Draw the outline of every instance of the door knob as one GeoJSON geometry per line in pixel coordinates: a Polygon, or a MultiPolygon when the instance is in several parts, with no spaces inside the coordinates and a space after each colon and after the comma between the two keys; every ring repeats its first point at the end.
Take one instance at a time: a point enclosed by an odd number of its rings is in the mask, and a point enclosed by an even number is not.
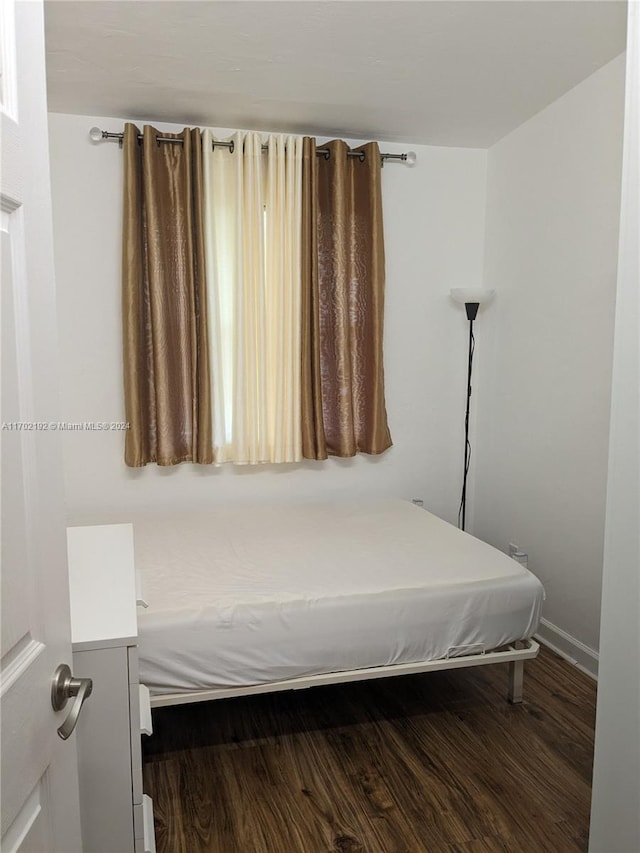
{"type": "Polygon", "coordinates": [[[92,691],[92,678],[74,678],[68,665],[60,664],[55,671],[52,682],[51,697],[51,703],[54,711],[62,710],[70,698],[75,698],[68,716],[57,730],[59,736],[65,740],[70,736],[74,729],[84,702],[90,695],[92,691]]]}

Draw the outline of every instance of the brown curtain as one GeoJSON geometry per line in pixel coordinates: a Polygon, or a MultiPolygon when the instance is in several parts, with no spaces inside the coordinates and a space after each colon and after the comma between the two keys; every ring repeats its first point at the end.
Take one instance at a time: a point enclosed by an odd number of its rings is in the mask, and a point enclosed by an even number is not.
{"type": "Polygon", "coordinates": [[[303,454],[305,458],[326,459],[328,455],[350,457],[359,452],[380,454],[392,445],[385,408],[383,361],[384,256],[381,192],[381,160],[377,143],[369,143],[355,150],[357,157],[348,157],[349,147],[339,139],[321,147],[329,150],[328,156],[316,156],[315,140],[305,137],[303,154],[302,345],[302,410],[303,454]]]}
{"type": "Polygon", "coordinates": [[[125,463],[135,468],[154,461],[159,465],[172,465],[185,461],[212,463],[211,416],[203,226],[201,133],[196,129],[186,129],[179,134],[161,133],[145,125],[142,143],[138,141],[139,129],[131,124],[124,125],[123,324],[125,411],[130,427],[126,434],[125,463]],[[181,144],[157,141],[159,136],[181,139],[181,144]]]}

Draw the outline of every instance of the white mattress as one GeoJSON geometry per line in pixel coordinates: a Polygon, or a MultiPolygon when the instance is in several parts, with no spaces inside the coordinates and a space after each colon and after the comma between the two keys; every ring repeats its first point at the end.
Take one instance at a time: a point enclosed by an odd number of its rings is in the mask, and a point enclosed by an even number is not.
{"type": "Polygon", "coordinates": [[[406,501],[391,501],[373,504],[218,509],[202,513],[133,516],[136,560],[148,609],[139,609],[140,680],[157,694],[256,684],[314,674],[442,658],[470,645],[488,650],[532,635],[538,624],[543,594],[542,585],[532,574],[504,554],[406,501]]]}

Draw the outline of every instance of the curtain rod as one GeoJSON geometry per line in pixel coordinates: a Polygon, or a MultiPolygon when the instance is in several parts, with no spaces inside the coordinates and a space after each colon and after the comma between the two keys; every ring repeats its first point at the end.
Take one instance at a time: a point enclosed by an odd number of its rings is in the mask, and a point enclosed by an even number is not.
{"type": "MultiPolygon", "coordinates": [[[[117,139],[121,148],[124,134],[105,131],[93,126],[89,132],[89,136],[92,142],[98,143],[104,140],[117,139]]],[[[388,160],[396,160],[405,162],[409,166],[413,166],[416,161],[416,154],[412,150],[401,154],[381,153],[380,156],[383,163],[388,160]]],[[[234,149],[234,140],[226,142],[222,141],[212,141],[212,148],[219,147],[227,147],[232,153],[234,149]]],[[[183,140],[179,138],[158,136],[156,139],[157,143],[163,142],[177,144],[182,144],[183,140]]],[[[328,148],[317,148],[315,153],[319,156],[329,157],[330,151],[328,148]]],[[[350,151],[346,153],[348,157],[357,157],[364,160],[364,152],[352,152],[350,151]]],[[[142,141],[144,135],[138,134],[138,141],[142,141]]],[[[268,145],[262,144],[262,150],[268,150],[268,145]]]]}

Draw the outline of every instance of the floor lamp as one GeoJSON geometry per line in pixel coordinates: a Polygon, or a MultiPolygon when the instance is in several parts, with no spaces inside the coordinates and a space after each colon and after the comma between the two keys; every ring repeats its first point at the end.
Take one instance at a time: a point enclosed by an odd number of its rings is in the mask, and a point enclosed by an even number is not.
{"type": "Polygon", "coordinates": [[[471,459],[471,447],[469,439],[470,404],[472,389],[471,383],[475,340],[473,330],[473,323],[476,318],[479,306],[483,304],[488,304],[493,298],[496,291],[479,288],[453,288],[450,292],[452,298],[460,304],[464,304],[469,325],[468,362],[465,426],[464,462],[462,491],[458,517],[458,527],[464,531],[466,519],[467,478],[471,459]]]}

